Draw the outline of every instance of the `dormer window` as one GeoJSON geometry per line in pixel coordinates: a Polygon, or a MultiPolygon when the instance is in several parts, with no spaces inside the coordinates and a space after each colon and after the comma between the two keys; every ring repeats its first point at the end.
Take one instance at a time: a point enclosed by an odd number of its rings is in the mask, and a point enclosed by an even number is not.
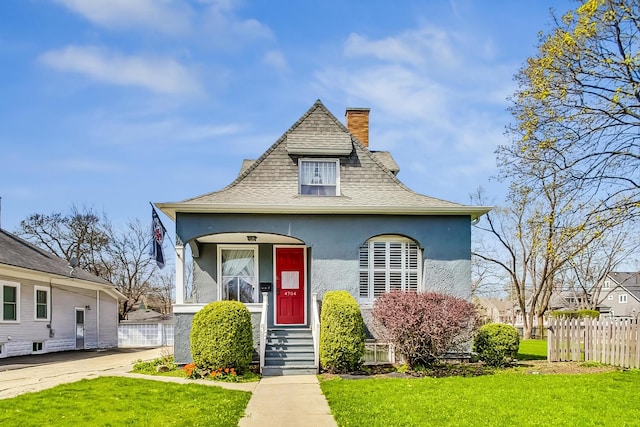
{"type": "Polygon", "coordinates": [[[339,194],[339,161],[334,159],[329,160],[301,159],[299,163],[299,193],[303,195],[326,196],[335,196],[339,194]]]}

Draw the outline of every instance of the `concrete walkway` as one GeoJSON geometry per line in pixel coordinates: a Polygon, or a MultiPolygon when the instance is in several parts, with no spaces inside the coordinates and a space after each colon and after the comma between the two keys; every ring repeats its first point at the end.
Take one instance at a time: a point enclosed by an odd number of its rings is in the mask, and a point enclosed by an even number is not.
{"type": "Polygon", "coordinates": [[[0,367],[0,399],[10,398],[24,393],[40,391],[61,384],[74,382],[87,378],[95,378],[99,376],[116,376],[132,370],[134,362],[139,359],[150,360],[161,356],[162,352],[161,348],[122,351],[116,350],[108,350],[104,352],[73,352],[55,353],[35,356],[15,357],[4,360],[0,367]]]}
{"type": "Polygon", "coordinates": [[[246,415],[239,422],[239,427],[250,427],[254,426],[269,427],[309,426],[316,427],[336,427],[337,425],[331,413],[326,399],[322,393],[316,375],[289,375],[291,376],[265,377],[261,379],[252,396],[246,409],[246,415]]]}
{"type": "Polygon", "coordinates": [[[264,377],[259,382],[241,383],[214,382],[206,380],[189,380],[184,378],[142,375],[129,373],[137,359],[151,360],[163,355],[163,348],[129,350],[117,349],[100,352],[76,352],[56,353],[45,355],[17,357],[0,360],[0,399],[11,398],[23,393],[36,392],[62,384],[104,376],[120,376],[186,384],[195,383],[229,389],[252,392],[252,396],[246,409],[246,415],[240,420],[239,427],[259,426],[264,427],[278,426],[333,427],[337,426],[315,375],[297,375],[274,377],[264,377]]]}

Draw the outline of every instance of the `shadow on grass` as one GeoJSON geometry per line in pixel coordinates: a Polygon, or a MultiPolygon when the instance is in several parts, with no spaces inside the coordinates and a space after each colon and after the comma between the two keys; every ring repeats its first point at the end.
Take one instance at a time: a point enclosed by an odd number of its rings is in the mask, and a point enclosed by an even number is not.
{"type": "Polygon", "coordinates": [[[545,355],[534,354],[518,353],[516,358],[518,361],[537,360],[547,360],[547,356],[545,355]]]}

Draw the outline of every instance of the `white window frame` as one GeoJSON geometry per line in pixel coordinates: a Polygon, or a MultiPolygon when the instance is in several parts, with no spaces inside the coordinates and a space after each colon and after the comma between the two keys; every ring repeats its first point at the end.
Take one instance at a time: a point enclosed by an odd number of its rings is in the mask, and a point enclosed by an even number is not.
{"type": "Polygon", "coordinates": [[[20,317],[21,295],[21,283],[17,282],[4,281],[0,280],[0,323],[20,323],[20,317]],[[4,320],[4,303],[5,305],[4,296],[4,287],[7,286],[16,288],[16,320],[4,320]]]}
{"type": "Polygon", "coordinates": [[[50,288],[46,287],[38,286],[34,286],[34,321],[50,321],[51,312],[50,293],[50,288]],[[38,302],[37,297],[38,291],[45,292],[46,294],[46,317],[38,317],[38,302]]]}
{"type": "Polygon", "coordinates": [[[34,341],[33,343],[32,341],[32,354],[40,354],[45,352],[45,343],[42,341],[34,341]],[[41,348],[34,350],[33,348],[36,347],[36,346],[41,348]]]}
{"type": "MultiPolygon", "coordinates": [[[[340,163],[339,159],[313,158],[300,158],[298,164],[298,194],[307,196],[316,197],[335,197],[341,195],[340,188],[340,163]],[[331,163],[335,163],[336,167],[336,176],[335,191],[335,195],[324,195],[302,194],[302,174],[303,164],[310,162],[331,163]]],[[[331,184],[323,184],[323,186],[331,186],[331,184]]]]}
{"type": "Polygon", "coordinates": [[[255,278],[254,293],[253,297],[254,301],[253,303],[243,303],[246,304],[252,304],[259,303],[260,294],[259,289],[259,260],[258,245],[218,245],[217,250],[217,265],[218,287],[218,300],[222,300],[223,292],[222,259],[222,252],[225,250],[252,250],[254,253],[254,266],[255,278]]]}
{"type": "Polygon", "coordinates": [[[603,285],[603,289],[610,289],[611,287],[611,281],[607,279],[608,280],[605,280],[603,285]]]}
{"type": "Polygon", "coordinates": [[[422,290],[422,250],[416,241],[399,235],[384,235],[369,239],[359,250],[359,283],[358,294],[360,303],[366,305],[371,304],[376,300],[375,289],[375,282],[374,277],[376,273],[384,272],[385,276],[385,293],[391,291],[391,272],[399,272],[401,276],[400,290],[417,292],[422,290]],[[401,259],[399,268],[392,268],[391,263],[390,253],[392,243],[401,243],[401,259]],[[384,243],[385,259],[385,264],[384,268],[376,267],[374,260],[376,244],[384,243]],[[411,268],[409,255],[412,250],[416,250],[416,264],[415,268],[411,268]],[[410,274],[415,274],[415,285],[408,283],[407,279],[410,274]],[[367,262],[367,266],[363,265],[363,261],[362,256],[366,252],[367,262]],[[363,291],[365,287],[363,280],[364,276],[367,278],[366,289],[366,295],[363,291]]]}
{"type": "Polygon", "coordinates": [[[627,294],[622,294],[618,295],[618,303],[619,303],[623,304],[628,302],[628,298],[627,294]]]}

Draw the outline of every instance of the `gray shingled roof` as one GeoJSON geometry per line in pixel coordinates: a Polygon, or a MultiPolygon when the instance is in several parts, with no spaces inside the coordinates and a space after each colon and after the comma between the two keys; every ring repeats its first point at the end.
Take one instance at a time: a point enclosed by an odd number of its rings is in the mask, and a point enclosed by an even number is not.
{"type": "MultiPolygon", "coordinates": [[[[23,268],[35,271],[47,273],[66,277],[70,277],[70,268],[67,261],[50,253],[45,251],[30,243],[4,230],[0,229],[0,264],[23,268]]],[[[114,286],[101,278],[79,268],[76,268],[73,273],[74,278],[109,286],[114,286]]]]}
{"type": "Polygon", "coordinates": [[[617,284],[622,286],[638,300],[640,300],[640,272],[612,272],[608,274],[608,277],[615,281],[617,284]]]}
{"type": "Polygon", "coordinates": [[[391,154],[387,151],[371,151],[372,156],[385,166],[387,169],[396,175],[399,173],[400,169],[391,154]]]}
{"type": "Polygon", "coordinates": [[[286,149],[289,154],[309,156],[318,155],[324,155],[347,156],[353,151],[353,145],[351,139],[351,135],[345,128],[338,126],[327,116],[326,112],[319,108],[312,108],[308,113],[303,121],[298,123],[296,127],[291,129],[287,132],[285,137],[286,143],[286,149]]]}
{"type": "Polygon", "coordinates": [[[487,212],[489,208],[467,206],[419,194],[406,187],[389,168],[393,165],[388,161],[391,157],[373,153],[355,139],[338,119],[318,100],[289,130],[258,159],[224,189],[175,203],[156,203],[158,207],[175,220],[175,212],[255,212],[265,209],[280,212],[326,213],[330,211],[356,213],[380,213],[407,212],[411,210],[425,214],[429,211],[440,214],[452,213],[477,217],[487,212]],[[333,147],[341,137],[336,135],[348,136],[350,153],[340,157],[340,196],[326,197],[299,195],[297,157],[292,155],[288,149],[291,142],[290,135],[296,135],[295,144],[302,143],[302,135],[306,137],[305,147],[311,155],[313,145],[319,145],[318,155],[322,154],[322,145],[328,142],[333,147]]]}

